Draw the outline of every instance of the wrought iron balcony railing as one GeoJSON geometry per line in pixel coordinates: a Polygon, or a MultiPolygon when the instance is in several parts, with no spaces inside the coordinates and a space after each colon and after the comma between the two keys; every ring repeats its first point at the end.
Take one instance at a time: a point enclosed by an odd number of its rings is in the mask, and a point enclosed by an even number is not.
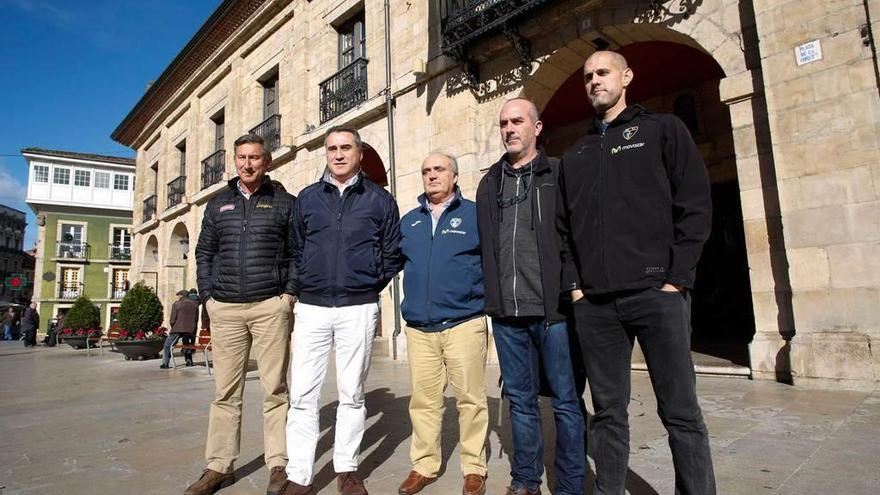
{"type": "Polygon", "coordinates": [[[111,299],[120,299],[124,298],[126,294],[129,289],[129,285],[128,281],[121,283],[110,283],[111,293],[111,299]]]}
{"type": "Polygon", "coordinates": [[[146,198],[143,203],[143,211],[142,222],[146,222],[154,218],[156,214],[157,204],[157,197],[155,194],[146,198]]]}
{"type": "Polygon", "coordinates": [[[364,58],[359,58],[327,79],[320,83],[319,87],[320,99],[320,117],[321,123],[326,122],[365,101],[367,94],[367,66],[368,60],[364,58]]]}
{"type": "Polygon", "coordinates": [[[167,199],[166,210],[180,204],[185,194],[186,176],[180,176],[167,183],[167,199]]]}
{"type": "Polygon", "coordinates": [[[74,260],[88,260],[90,255],[90,247],[89,243],[69,241],[58,241],[57,244],[56,257],[74,260]]]}
{"type": "Polygon", "coordinates": [[[535,8],[550,2],[552,0],[441,0],[441,24],[444,52],[450,55],[459,55],[457,51],[465,45],[476,40],[489,33],[501,28],[535,8]]]}
{"type": "Polygon", "coordinates": [[[77,282],[63,282],[59,282],[58,298],[67,300],[79,298],[83,294],[83,290],[84,284],[77,282]]]}
{"type": "Polygon", "coordinates": [[[131,258],[131,248],[128,246],[122,246],[110,244],[110,259],[118,261],[129,261],[131,258]]]}
{"type": "Polygon", "coordinates": [[[201,179],[201,188],[204,189],[219,182],[222,178],[225,167],[225,150],[220,149],[216,151],[201,162],[202,166],[201,179]]]}
{"type": "Polygon", "coordinates": [[[274,114],[253,128],[249,131],[251,134],[255,134],[263,138],[265,142],[266,151],[271,152],[279,148],[281,144],[280,131],[281,114],[274,114]]]}

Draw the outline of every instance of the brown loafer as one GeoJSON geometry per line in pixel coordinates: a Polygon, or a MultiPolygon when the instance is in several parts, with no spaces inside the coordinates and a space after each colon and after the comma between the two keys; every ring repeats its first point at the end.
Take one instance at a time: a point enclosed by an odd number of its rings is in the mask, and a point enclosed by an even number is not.
{"type": "Polygon", "coordinates": [[[524,487],[522,487],[515,489],[512,487],[508,487],[507,490],[506,495],[541,495],[540,487],[536,491],[531,491],[524,487]]]}
{"type": "Polygon", "coordinates": [[[436,481],[437,477],[426,477],[413,470],[403,482],[398,489],[398,495],[412,495],[418,493],[426,486],[436,481]]]}
{"type": "Polygon", "coordinates": [[[288,483],[285,467],[281,466],[275,466],[270,469],[270,473],[269,482],[267,488],[266,495],[280,495],[288,483]]]}
{"type": "Polygon", "coordinates": [[[355,475],[355,472],[346,472],[344,473],[338,473],[337,478],[337,487],[340,495],[368,495],[368,493],[364,486],[363,482],[355,475]]]}
{"type": "Polygon", "coordinates": [[[236,481],[233,473],[222,473],[209,469],[205,469],[202,474],[199,480],[191,485],[185,490],[184,495],[210,495],[223,488],[230,486],[236,481]]]}
{"type": "Polygon", "coordinates": [[[310,495],[314,494],[312,485],[305,486],[299,484],[292,481],[288,481],[281,495],[310,495]]]}
{"type": "Polygon", "coordinates": [[[484,495],[486,491],[486,487],[485,483],[486,477],[478,474],[465,474],[462,490],[462,495],[484,495]]]}

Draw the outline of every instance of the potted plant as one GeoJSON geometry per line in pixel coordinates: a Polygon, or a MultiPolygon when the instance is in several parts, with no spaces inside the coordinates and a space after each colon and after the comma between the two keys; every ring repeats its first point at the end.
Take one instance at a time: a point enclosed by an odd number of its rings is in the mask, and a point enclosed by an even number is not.
{"type": "Polygon", "coordinates": [[[76,299],[73,305],[64,317],[61,331],[58,336],[67,344],[76,349],[80,349],[97,344],[102,334],[100,324],[100,314],[99,310],[91,301],[87,296],[83,295],[76,299]]]}
{"type": "Polygon", "coordinates": [[[118,313],[119,335],[115,342],[115,348],[125,356],[127,361],[134,358],[142,359],[158,357],[162,349],[167,332],[161,325],[163,318],[163,309],[158,297],[153,290],[142,282],[137,282],[126,294],[121,301],[118,313]]]}

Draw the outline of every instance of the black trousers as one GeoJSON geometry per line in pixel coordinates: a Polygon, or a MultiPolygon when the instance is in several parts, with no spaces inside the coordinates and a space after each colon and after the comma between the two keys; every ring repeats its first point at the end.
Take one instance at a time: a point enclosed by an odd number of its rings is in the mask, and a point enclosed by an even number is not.
{"type": "Polygon", "coordinates": [[[634,339],[638,339],[645,357],[658,406],[658,414],[668,433],[676,480],[675,494],[711,495],[716,493],[715,482],[708,437],[695,389],[695,376],[690,351],[690,297],[689,293],[665,292],[657,288],[631,291],[585,297],[574,304],[574,318],[595,411],[589,432],[591,453],[596,465],[595,495],[623,495],[628,467],[629,443],[628,406],[631,393],[631,357],[634,339]]]}

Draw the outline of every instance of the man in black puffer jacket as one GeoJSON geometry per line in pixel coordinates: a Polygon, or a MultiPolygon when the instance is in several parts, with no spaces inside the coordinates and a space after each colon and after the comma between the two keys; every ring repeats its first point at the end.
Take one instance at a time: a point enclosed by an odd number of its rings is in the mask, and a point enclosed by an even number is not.
{"type": "Polygon", "coordinates": [[[272,160],[261,137],[248,134],[235,141],[235,162],[239,176],[229,181],[228,187],[207,203],[196,251],[199,292],[210,316],[215,376],[215,398],[211,405],[206,451],[207,468],[200,479],[186,490],[185,495],[209,494],[233,482],[233,465],[238,455],[244,379],[251,350],[256,359],[264,392],[263,411],[266,466],[270,469],[269,495],[279,495],[286,484],[285,468],[287,461],[285,438],[285,427],[288,404],[287,369],[289,361],[289,329],[294,290],[291,277],[294,245],[293,211],[297,198],[275,186],[266,174],[272,160]]]}

